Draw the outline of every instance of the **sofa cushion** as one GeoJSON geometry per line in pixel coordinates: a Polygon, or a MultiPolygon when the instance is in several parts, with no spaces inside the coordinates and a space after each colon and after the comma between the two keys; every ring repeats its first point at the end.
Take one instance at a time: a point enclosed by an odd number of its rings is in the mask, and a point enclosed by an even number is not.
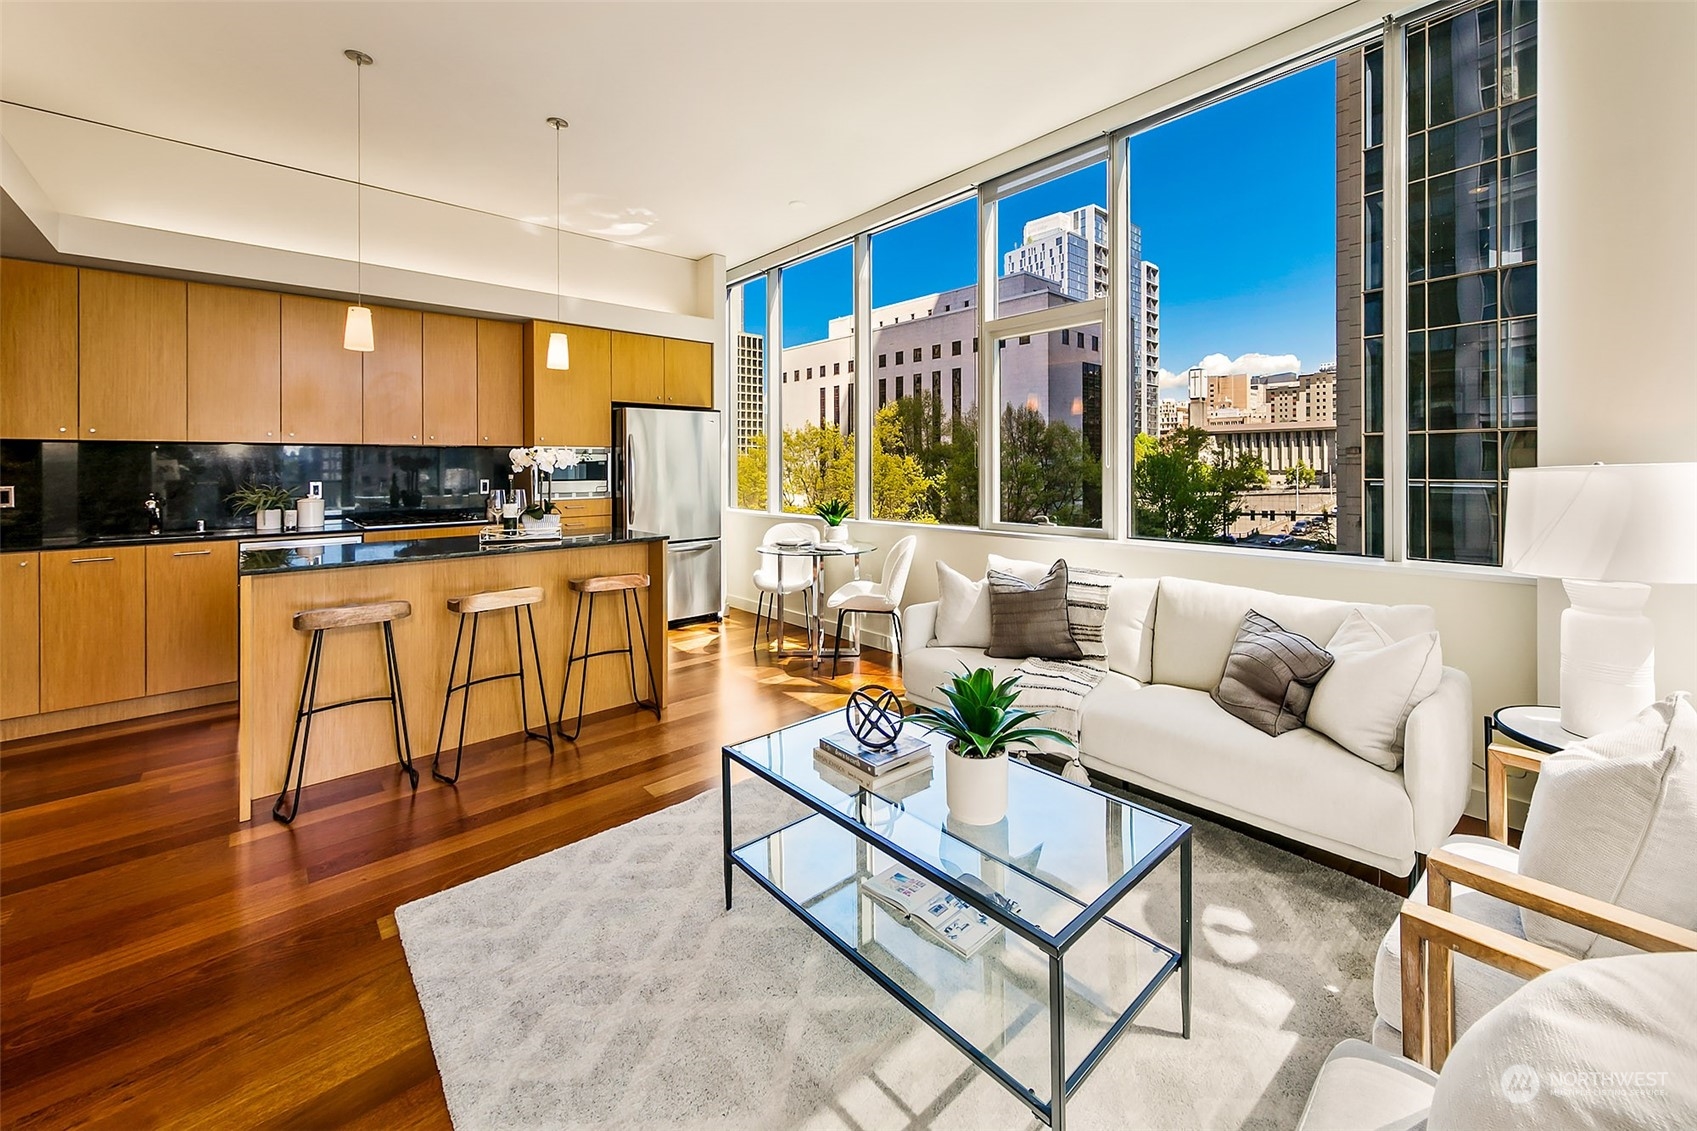
{"type": "Polygon", "coordinates": [[[1207,692],[1156,684],[1139,688],[1134,694],[1110,694],[1107,682],[1086,698],[1081,719],[1081,749],[1090,761],[1112,774],[1150,787],[1202,799],[1223,813],[1289,830],[1291,835],[1358,847],[1385,859],[1413,858],[1413,809],[1399,775],[1371,766],[1315,732],[1300,728],[1274,739],[1218,709],[1207,692]]]}
{"type": "Polygon", "coordinates": [[[1416,1131],[1423,1126],[1438,1077],[1428,1069],[1410,1060],[1384,1052],[1360,1040],[1346,1040],[1335,1046],[1321,1067],[1299,1121],[1296,1131],[1416,1131]]]}
{"type": "Polygon", "coordinates": [[[949,647],[988,648],[991,628],[988,588],[984,579],[973,580],[955,570],[945,562],[938,560],[937,565],[939,599],[934,632],[936,644],[949,647]]]}
{"type": "MultiPolygon", "coordinates": [[[[1453,967],[1454,1003],[1458,1035],[1525,983],[1522,979],[1465,956],[1456,955],[1453,967]]],[[[1397,1037],[1394,1043],[1400,1048],[1401,1008],[1401,941],[1400,920],[1392,919],[1381,941],[1375,960],[1373,983],[1374,1002],[1380,1023],[1397,1037]]],[[[1451,907],[1456,915],[1516,937],[1524,937],[1518,906],[1459,885],[1451,885],[1451,907]]],[[[1512,847],[1484,837],[1456,835],[1443,842],[1442,849],[1476,862],[1512,872],[1518,871],[1518,855],[1512,847]]],[[[1408,898],[1417,903],[1427,903],[1427,880],[1423,874],[1408,898]]]]}
{"type": "Polygon", "coordinates": [[[1040,581],[1051,570],[1053,562],[1042,562],[1034,560],[1007,558],[992,553],[987,556],[987,573],[992,571],[1010,574],[1030,583],[1040,581]]]}
{"type": "Polygon", "coordinates": [[[931,646],[904,651],[902,677],[907,698],[934,705],[943,705],[945,700],[938,690],[949,678],[965,669],[990,668],[999,680],[1013,674],[1021,660],[1013,658],[990,658],[980,649],[931,646]]]}
{"type": "MultiPolygon", "coordinates": [[[[1686,697],[1674,697],[1653,705],[1627,724],[1544,759],[1522,840],[1522,871],[1527,875],[1687,928],[1697,929],[1697,884],[1690,880],[1691,861],[1697,853],[1697,711],[1686,697]]],[[[1585,958],[1632,953],[1632,947],[1530,911],[1523,915],[1528,938],[1585,958]]]]}
{"type": "Polygon", "coordinates": [[[1259,730],[1275,737],[1302,726],[1314,685],[1333,664],[1331,655],[1306,637],[1286,630],[1269,618],[1251,610],[1245,617],[1231,649],[1219,684],[1211,692],[1212,699],[1222,709],[1259,730]]]}
{"type": "Polygon", "coordinates": [[[1143,683],[1151,683],[1155,602],[1159,587],[1159,578],[1117,578],[1111,583],[1106,620],[1103,627],[1109,668],[1143,683]]]}
{"type": "Polygon", "coordinates": [[[992,570],[986,576],[990,599],[991,635],[987,655],[1000,658],[1038,658],[1078,661],[1083,654],[1071,634],[1066,612],[1068,592],[1068,569],[1064,560],[1057,560],[1047,574],[1034,584],[1011,575],[992,570]]]}
{"type": "Polygon", "coordinates": [[[1281,625],[1314,641],[1330,640],[1351,609],[1362,609],[1395,640],[1437,629],[1435,615],[1431,607],[1415,605],[1389,606],[1290,596],[1184,578],[1161,577],[1156,607],[1152,672],[1153,682],[1209,691],[1218,684],[1238,628],[1251,608],[1277,621],[1281,625]]]}
{"type": "Polygon", "coordinates": [[[1640,955],[1576,963],[1538,977],[1467,1031],[1455,1044],[1434,1088],[1429,1116],[1430,1131],[1547,1131],[1570,1128],[1616,1131],[1697,1127],[1697,1032],[1690,1020],[1697,1011],[1697,954],[1640,955]]]}
{"type": "Polygon", "coordinates": [[[1351,609],[1325,647],[1335,661],[1314,689],[1305,724],[1325,734],[1346,749],[1382,768],[1396,770],[1402,762],[1406,721],[1415,706],[1435,691],[1443,675],[1441,648],[1435,630],[1397,640],[1358,609],[1351,609]]]}

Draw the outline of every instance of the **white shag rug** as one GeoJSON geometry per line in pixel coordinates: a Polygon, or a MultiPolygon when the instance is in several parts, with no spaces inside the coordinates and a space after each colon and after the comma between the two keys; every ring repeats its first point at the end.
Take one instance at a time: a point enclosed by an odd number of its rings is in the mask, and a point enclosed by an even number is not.
{"type": "MultiPolygon", "coordinates": [[[[714,792],[397,909],[396,918],[456,1129],[598,1129],[963,1131],[1040,1126],[1024,1106],[739,871],[733,911],[723,909],[719,793],[714,792]]],[[[1208,822],[1194,822],[1193,1038],[1180,1039],[1178,978],[1171,978],[1066,1106],[1072,1131],[1293,1127],[1323,1058],[1340,1038],[1366,1036],[1373,1020],[1371,977],[1375,945],[1400,903],[1388,892],[1208,822]]],[[[1114,917],[1176,945],[1177,854],[1122,901],[1114,917]]],[[[736,786],[737,842],[783,823],[793,805],[754,783],[736,786]]]]}

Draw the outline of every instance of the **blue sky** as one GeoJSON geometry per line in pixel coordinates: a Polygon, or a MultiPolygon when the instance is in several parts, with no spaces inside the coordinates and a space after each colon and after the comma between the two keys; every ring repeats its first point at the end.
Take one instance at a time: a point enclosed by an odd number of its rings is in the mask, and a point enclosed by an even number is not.
{"type": "MultiPolygon", "coordinates": [[[[1335,359],[1335,83],[1333,63],[1328,62],[1135,136],[1131,141],[1132,219],[1142,228],[1144,257],[1161,266],[1162,363],[1178,373],[1208,354],[1295,354],[1307,370],[1335,359]]],[[[976,204],[970,199],[873,237],[873,305],[970,284],[975,279],[976,204]]],[[[784,337],[791,344],[822,338],[829,319],[852,311],[852,252],[846,245],[785,269],[784,337]]],[[[1095,166],[1043,184],[1003,201],[998,227],[1002,252],[1018,245],[1025,220],[1106,200],[1105,166],[1095,166]]],[[[744,329],[764,331],[764,284],[751,285],[744,329]]]]}

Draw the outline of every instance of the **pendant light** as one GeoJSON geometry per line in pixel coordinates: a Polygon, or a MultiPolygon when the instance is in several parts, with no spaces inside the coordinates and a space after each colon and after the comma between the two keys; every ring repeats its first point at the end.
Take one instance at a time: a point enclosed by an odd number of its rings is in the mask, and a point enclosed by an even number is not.
{"type": "Polygon", "coordinates": [[[363,304],[363,96],[362,68],[374,63],[371,56],[355,49],[346,49],[344,54],[356,67],[356,304],[348,308],[344,333],[344,349],[359,352],[372,352],[374,348],[374,335],[371,310],[363,304]]]}
{"type": "MultiPolygon", "coordinates": [[[[570,124],[561,117],[554,116],[547,119],[547,123],[553,127],[556,134],[556,323],[561,319],[560,243],[563,208],[561,202],[561,132],[570,124]]],[[[562,371],[569,370],[569,351],[567,334],[557,330],[550,334],[546,357],[546,369],[562,371]]]]}

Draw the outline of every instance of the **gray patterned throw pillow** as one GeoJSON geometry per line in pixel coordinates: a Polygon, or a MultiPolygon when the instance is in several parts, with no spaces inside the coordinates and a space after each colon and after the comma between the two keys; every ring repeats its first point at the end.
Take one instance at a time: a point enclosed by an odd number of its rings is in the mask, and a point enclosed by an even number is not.
{"type": "Polygon", "coordinates": [[[1022,659],[1032,657],[1063,660],[1080,660],[1083,654],[1072,637],[1067,616],[1068,572],[1064,561],[1057,561],[1040,582],[1028,583],[1013,575],[993,570],[987,573],[991,621],[990,643],[986,653],[989,657],[1022,659]]]}
{"type": "Polygon", "coordinates": [[[1334,663],[1332,655],[1305,637],[1285,629],[1270,618],[1251,610],[1245,617],[1227,659],[1220,682],[1210,695],[1218,706],[1257,729],[1275,737],[1303,726],[1315,684],[1334,663]]]}

